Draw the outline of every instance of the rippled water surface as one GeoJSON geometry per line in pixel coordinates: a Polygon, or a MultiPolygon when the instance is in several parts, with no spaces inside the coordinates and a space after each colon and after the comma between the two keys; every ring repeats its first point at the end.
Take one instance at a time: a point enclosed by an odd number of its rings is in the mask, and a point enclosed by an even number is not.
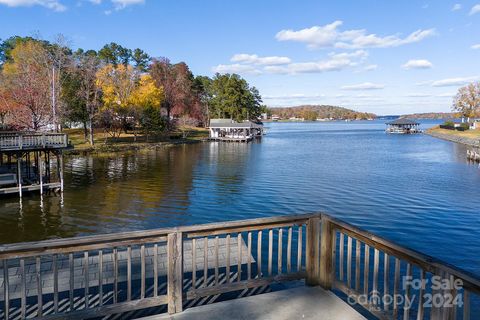
{"type": "Polygon", "coordinates": [[[214,143],[209,142],[134,153],[71,157],[65,160],[65,192],[63,196],[45,196],[42,202],[37,194],[25,197],[21,203],[17,198],[0,199],[0,242],[6,243],[90,234],[259,217],[272,215],[324,211],[390,239],[480,274],[480,168],[466,162],[464,147],[424,135],[385,135],[383,121],[369,122],[329,123],[267,123],[268,133],[261,142],[246,144],[214,143]]]}

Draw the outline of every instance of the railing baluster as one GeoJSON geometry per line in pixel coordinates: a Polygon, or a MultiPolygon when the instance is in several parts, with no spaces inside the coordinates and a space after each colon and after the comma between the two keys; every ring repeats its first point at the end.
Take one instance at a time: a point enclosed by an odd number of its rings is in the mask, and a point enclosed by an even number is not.
{"type": "Polygon", "coordinates": [[[369,298],[369,290],[368,292],[369,284],[369,259],[370,261],[369,254],[369,247],[366,243],[365,245],[364,250],[364,285],[363,283],[364,290],[364,294],[368,296],[369,298]]]}
{"type": "Polygon", "coordinates": [[[58,286],[58,256],[55,254],[54,253],[52,260],[53,270],[54,290],[54,312],[57,313],[58,313],[58,302],[59,296],[58,298],[59,293],[58,286]]]}
{"type": "Polygon", "coordinates": [[[116,304],[117,303],[118,295],[118,251],[116,247],[114,247],[113,250],[113,262],[114,282],[114,286],[113,299],[113,303],[116,304]]]}
{"type": "Polygon", "coordinates": [[[141,267],[141,288],[140,297],[141,299],[145,298],[145,277],[146,279],[145,271],[145,245],[142,244],[140,248],[141,267]]]}
{"type": "Polygon", "coordinates": [[[196,240],[194,237],[192,240],[192,289],[195,290],[196,288],[196,240]]]}
{"type": "Polygon", "coordinates": [[[242,260],[242,234],[239,232],[237,235],[237,273],[238,273],[237,277],[237,281],[240,282],[241,280],[242,268],[241,270],[242,260]]]}
{"type": "Polygon", "coordinates": [[[247,279],[249,280],[251,279],[251,275],[252,251],[252,233],[250,232],[248,232],[247,239],[247,250],[248,254],[247,259],[247,279]]]}
{"type": "Polygon", "coordinates": [[[88,309],[89,307],[89,255],[88,251],[85,251],[84,254],[84,272],[85,286],[84,291],[85,289],[85,309],[88,309]]]}
{"type": "Polygon", "coordinates": [[[4,283],[4,315],[6,320],[10,319],[9,318],[9,279],[8,260],[6,259],[4,260],[3,261],[4,283]]]}
{"type": "Polygon", "coordinates": [[[230,281],[230,244],[230,238],[231,238],[230,234],[227,234],[226,239],[226,247],[227,251],[226,258],[227,259],[226,264],[226,282],[229,283],[230,281]]]}
{"type": "Polygon", "coordinates": [[[219,283],[219,238],[217,235],[215,238],[215,285],[218,285],[219,283]]]}
{"type": "Polygon", "coordinates": [[[25,263],[24,259],[20,259],[19,274],[20,272],[21,278],[21,319],[25,319],[26,311],[26,282],[25,267],[25,263]]]}
{"type": "Polygon", "coordinates": [[[271,276],[272,274],[272,268],[273,250],[273,230],[271,229],[269,229],[269,234],[268,253],[268,276],[271,276]]]}
{"type": "Polygon", "coordinates": [[[290,273],[291,271],[291,255],[292,247],[291,249],[292,241],[292,227],[289,227],[288,230],[287,250],[287,273],[290,273]]]}
{"type": "Polygon", "coordinates": [[[98,263],[99,275],[98,279],[99,293],[99,305],[102,306],[103,304],[103,251],[101,250],[99,250],[98,255],[98,263]]]}
{"type": "Polygon", "coordinates": [[[468,290],[464,289],[463,296],[463,320],[470,320],[470,295],[468,290]]]}
{"type": "Polygon", "coordinates": [[[282,274],[282,257],[283,245],[282,241],[283,235],[283,229],[281,228],[279,228],[278,233],[278,248],[277,267],[277,272],[278,274],[282,274]]]}
{"type": "MultiPolygon", "coordinates": [[[[405,303],[404,304],[404,310],[403,319],[405,320],[409,320],[410,307],[405,303]]],[[[410,263],[407,263],[406,275],[407,279],[410,279],[412,275],[412,268],[410,263]]],[[[410,286],[407,282],[405,285],[405,301],[408,301],[410,293],[410,286]]]]}
{"type": "Polygon", "coordinates": [[[347,285],[350,289],[351,287],[351,282],[352,264],[352,239],[349,235],[347,238],[347,285]]]}
{"type": "Polygon", "coordinates": [[[378,305],[378,301],[377,297],[379,297],[378,282],[379,261],[379,250],[375,248],[374,251],[374,266],[373,275],[372,288],[372,292],[375,298],[373,301],[374,305],[378,305]]]}
{"type": "MultiPolygon", "coordinates": [[[[394,291],[393,295],[395,298],[398,294],[398,293],[400,286],[400,260],[397,258],[395,258],[395,265],[394,284],[394,291]]],[[[393,317],[396,319],[398,312],[398,307],[395,299],[394,298],[393,305],[393,317]]]]}
{"type": "MultiPolygon", "coordinates": [[[[390,267],[389,260],[389,255],[386,253],[384,253],[384,278],[383,282],[384,288],[384,302],[385,300],[389,294],[389,265],[390,267]]],[[[388,303],[384,303],[384,310],[387,311],[388,311],[389,307],[388,303]]]]}
{"type": "Polygon", "coordinates": [[[37,257],[36,258],[36,272],[37,292],[37,316],[40,317],[43,315],[43,296],[42,289],[41,268],[41,257],[39,256],[37,257]]]}
{"type": "Polygon", "coordinates": [[[73,311],[74,309],[74,258],[73,253],[69,253],[69,311],[73,311]]]}
{"type": "Polygon", "coordinates": [[[257,274],[257,278],[261,278],[262,276],[262,230],[260,230],[259,232],[258,230],[257,241],[257,270],[258,268],[257,274]]]}
{"type": "Polygon", "coordinates": [[[342,281],[344,280],[344,234],[340,232],[339,247],[339,280],[342,281]]]}
{"type": "Polygon", "coordinates": [[[131,275],[132,271],[131,269],[132,265],[132,251],[131,246],[128,246],[127,249],[127,301],[130,301],[132,296],[132,279],[131,275]]]}
{"type": "Polygon", "coordinates": [[[355,265],[355,290],[358,291],[360,290],[360,271],[361,247],[361,243],[357,238],[356,240],[356,251],[355,256],[356,260],[355,265]]]}
{"type": "Polygon", "coordinates": [[[424,316],[424,296],[423,298],[424,292],[424,285],[423,285],[425,278],[425,271],[422,269],[420,269],[420,277],[421,283],[418,295],[419,298],[417,316],[417,320],[423,320],[424,316]]]}
{"type": "Polygon", "coordinates": [[[303,248],[302,238],[303,230],[302,232],[302,227],[301,224],[298,228],[298,235],[297,254],[297,271],[301,271],[302,269],[302,246],[303,248]]]}
{"type": "Polygon", "coordinates": [[[153,249],[154,250],[153,255],[153,259],[154,267],[153,265],[154,271],[154,297],[157,297],[158,295],[158,245],[159,244],[155,243],[153,249]]]}
{"type": "Polygon", "coordinates": [[[208,285],[208,237],[204,237],[204,276],[204,287],[207,287],[208,285]]]}

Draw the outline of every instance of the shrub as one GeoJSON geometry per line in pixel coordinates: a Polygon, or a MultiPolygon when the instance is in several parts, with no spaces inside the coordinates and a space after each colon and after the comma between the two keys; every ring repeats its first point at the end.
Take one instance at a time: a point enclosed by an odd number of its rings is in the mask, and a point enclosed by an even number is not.
{"type": "Polygon", "coordinates": [[[455,125],[453,121],[447,121],[442,125],[440,125],[440,128],[445,129],[453,130],[455,129],[455,125]]]}
{"type": "Polygon", "coordinates": [[[470,127],[468,123],[461,123],[459,127],[456,128],[456,130],[461,131],[466,131],[470,129],[470,127]]]}

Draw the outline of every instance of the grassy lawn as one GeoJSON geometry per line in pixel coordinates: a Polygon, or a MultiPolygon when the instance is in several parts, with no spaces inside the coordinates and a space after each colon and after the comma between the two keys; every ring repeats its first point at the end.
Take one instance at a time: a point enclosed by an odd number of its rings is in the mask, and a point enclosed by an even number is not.
{"type": "Polygon", "coordinates": [[[445,134],[446,135],[458,136],[461,137],[473,139],[480,139],[480,129],[478,128],[474,130],[462,131],[452,130],[446,129],[442,129],[437,126],[428,130],[429,132],[445,134]]]}
{"type": "MultiPolygon", "coordinates": [[[[165,142],[165,143],[177,141],[189,141],[200,140],[208,137],[208,130],[204,128],[189,127],[187,128],[166,134],[154,136],[149,136],[148,139],[143,134],[139,134],[135,137],[134,133],[121,133],[119,137],[112,137],[99,129],[94,134],[95,149],[107,146],[125,146],[134,145],[139,146],[165,142]],[[187,133],[186,139],[183,139],[183,132],[187,133]]],[[[83,129],[65,129],[64,133],[68,134],[70,140],[76,150],[84,150],[92,148],[88,141],[85,140],[83,129]]]]}

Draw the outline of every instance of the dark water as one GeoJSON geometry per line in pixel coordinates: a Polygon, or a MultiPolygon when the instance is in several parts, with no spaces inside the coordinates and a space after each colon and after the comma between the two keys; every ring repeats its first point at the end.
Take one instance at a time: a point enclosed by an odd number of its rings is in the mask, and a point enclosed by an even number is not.
{"type": "Polygon", "coordinates": [[[7,243],[90,234],[259,217],[272,215],[324,211],[397,242],[447,261],[480,275],[480,168],[466,162],[464,147],[423,135],[385,135],[383,121],[373,122],[325,123],[280,123],[268,124],[268,134],[260,143],[242,144],[202,143],[134,153],[68,158],[65,165],[66,190],[63,196],[44,196],[43,201],[35,194],[24,198],[22,202],[15,198],[0,199],[0,243],[7,243]]]}

